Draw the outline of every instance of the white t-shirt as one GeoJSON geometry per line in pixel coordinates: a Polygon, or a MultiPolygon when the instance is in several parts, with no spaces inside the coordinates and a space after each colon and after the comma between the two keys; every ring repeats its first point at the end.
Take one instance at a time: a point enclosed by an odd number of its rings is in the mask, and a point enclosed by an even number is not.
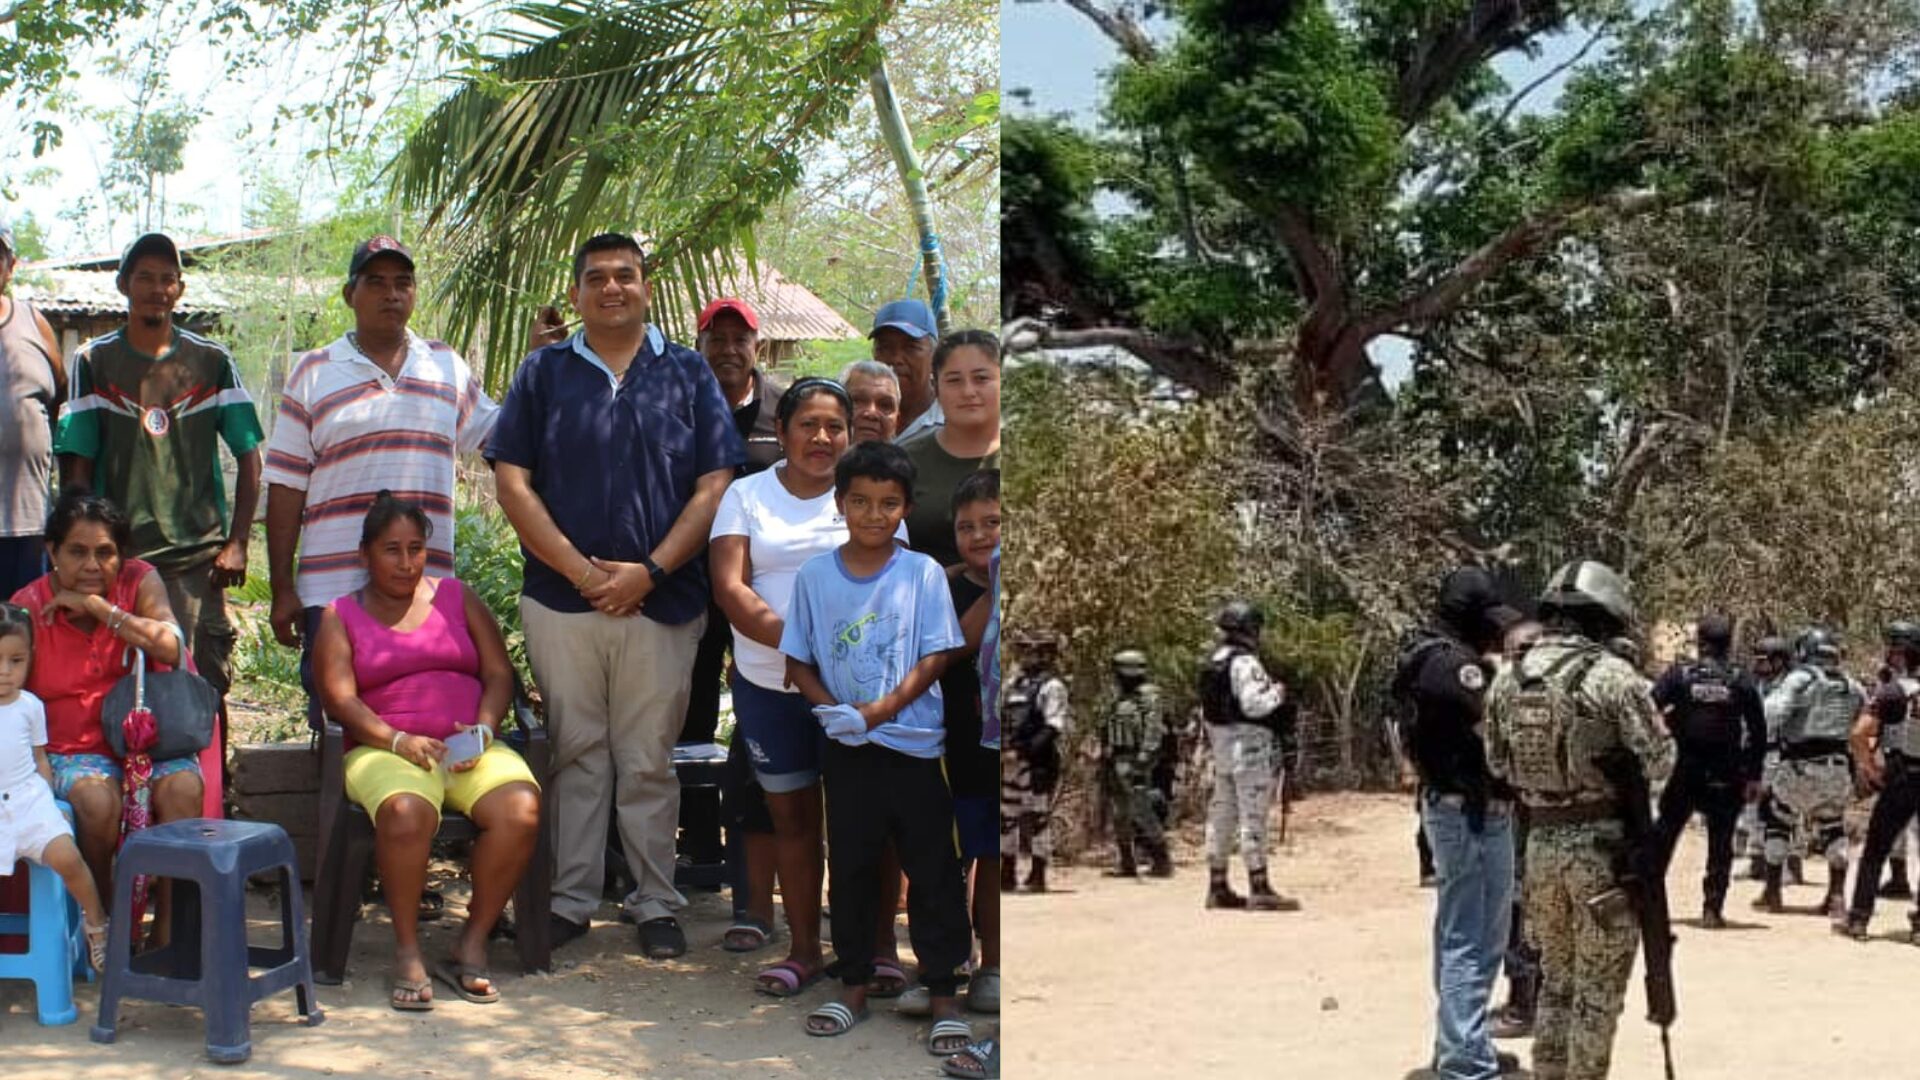
{"type": "MultiPolygon", "coordinates": [[[[747,536],[751,587],[784,622],[787,616],[799,567],[815,556],[832,551],[849,540],[844,519],[838,510],[832,488],[817,498],[803,500],[790,493],[778,477],[788,466],[782,461],[761,472],[736,480],[726,490],[710,531],[710,539],[726,536],[747,536]]],[[[759,687],[785,691],[785,656],[778,650],[755,641],[734,629],[734,661],[740,674],[759,687]]],[[[904,543],[907,534],[903,524],[897,536],[904,543]]]]}
{"type": "Polygon", "coordinates": [[[35,777],[37,773],[33,752],[35,747],[44,747],[48,741],[44,704],[33,693],[22,690],[13,703],[0,705],[0,789],[8,789],[35,777]]]}

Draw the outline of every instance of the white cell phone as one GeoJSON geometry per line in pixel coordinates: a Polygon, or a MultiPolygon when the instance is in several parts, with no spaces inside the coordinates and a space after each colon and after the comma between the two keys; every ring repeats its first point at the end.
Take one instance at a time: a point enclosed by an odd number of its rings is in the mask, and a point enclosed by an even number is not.
{"type": "Polygon", "coordinates": [[[477,727],[458,732],[444,740],[448,752],[442,763],[447,765],[461,764],[479,758],[486,749],[486,739],[483,729],[477,727]]]}

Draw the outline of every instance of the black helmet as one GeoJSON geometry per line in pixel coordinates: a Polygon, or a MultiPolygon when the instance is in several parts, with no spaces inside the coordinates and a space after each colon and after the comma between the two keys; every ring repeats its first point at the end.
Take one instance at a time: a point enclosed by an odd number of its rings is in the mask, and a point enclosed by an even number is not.
{"type": "Polygon", "coordinates": [[[1768,657],[1780,660],[1786,660],[1791,658],[1793,654],[1793,646],[1785,638],[1777,636],[1767,636],[1760,639],[1754,646],[1754,654],[1759,657],[1768,657]]]}
{"type": "Polygon", "coordinates": [[[1013,644],[1018,647],[1039,652],[1044,651],[1049,652],[1058,650],[1060,643],[1058,635],[1050,629],[1041,628],[1021,631],[1013,635],[1013,644]]]}
{"type": "Polygon", "coordinates": [[[1886,644],[1889,648],[1902,647],[1909,650],[1920,651],[1920,625],[1908,620],[1901,619],[1891,622],[1886,628],[1884,634],[1886,644]]]}
{"type": "Polygon", "coordinates": [[[1214,624],[1225,633],[1256,637],[1263,631],[1264,618],[1259,609],[1247,601],[1237,600],[1229,603],[1217,614],[1214,624]]]}
{"type": "Polygon", "coordinates": [[[1817,659],[1838,660],[1840,655],[1840,646],[1837,637],[1830,631],[1823,627],[1815,626],[1808,629],[1800,636],[1798,643],[1798,657],[1801,662],[1808,662],[1817,659]]]}
{"type": "Polygon", "coordinates": [[[1595,560],[1575,560],[1560,567],[1550,579],[1541,597],[1540,608],[1543,614],[1562,613],[1597,612],[1610,618],[1624,631],[1635,624],[1635,612],[1631,602],[1627,583],[1610,567],[1595,560]]]}

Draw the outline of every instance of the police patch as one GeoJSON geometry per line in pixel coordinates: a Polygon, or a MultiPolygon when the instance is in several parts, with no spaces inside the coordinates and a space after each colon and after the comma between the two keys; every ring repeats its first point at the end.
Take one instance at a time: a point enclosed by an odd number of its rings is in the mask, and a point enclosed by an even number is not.
{"type": "Polygon", "coordinates": [[[1485,686],[1485,674],[1478,664],[1470,664],[1462,665],[1458,672],[1458,678],[1462,686],[1471,691],[1480,692],[1485,686]]]}

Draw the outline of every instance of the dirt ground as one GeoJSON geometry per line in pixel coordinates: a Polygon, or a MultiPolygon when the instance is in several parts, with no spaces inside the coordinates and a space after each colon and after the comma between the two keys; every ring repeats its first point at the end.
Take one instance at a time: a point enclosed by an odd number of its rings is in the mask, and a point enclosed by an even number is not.
{"type": "MultiPolygon", "coordinates": [[[[630,1076],[760,1078],[807,1076],[886,1078],[940,1075],[937,1060],[923,1049],[930,1022],[896,1015],[887,1002],[876,1002],[872,1017],[846,1036],[819,1039],[804,1034],[802,1016],[836,993],[824,980],[797,999],[778,1000],[752,992],[752,972],[785,956],[785,930],[760,953],[732,954],[719,948],[731,909],[723,893],[694,892],[683,920],[691,947],[678,961],[649,961],[638,957],[636,932],[605,905],[590,934],[556,951],[553,973],[520,977],[510,942],[495,941],[492,958],[503,1001],[487,1006],[467,1004],[436,983],[437,1009],[428,1013],[397,1013],[387,1006],[387,962],[392,940],[383,908],[371,904],[356,931],[346,985],[318,988],[326,1020],[314,1029],[300,1025],[291,990],[261,1002],[252,1011],[253,1058],[242,1066],[214,1066],[203,1055],[204,1034],[199,1010],[130,1000],[122,1004],[117,1042],[104,1047],[88,1041],[99,1008],[97,983],[75,988],[80,1021],[52,1029],[37,1025],[30,984],[0,981],[0,1075],[15,1080],[91,1075],[119,1080],[335,1076],[343,1077],[522,1078],[565,1080],[630,1076]]],[[[465,894],[460,882],[448,881],[448,917],[422,926],[427,956],[444,955],[456,934],[465,894]]],[[[257,945],[278,943],[269,894],[255,897],[252,938],[257,945]]],[[[997,1018],[971,1013],[976,1035],[991,1034],[997,1018]]],[[[902,921],[902,959],[911,959],[902,921]]]]}
{"type": "MultiPolygon", "coordinates": [[[[1204,912],[1205,866],[1190,843],[1173,881],[1116,881],[1084,865],[1061,875],[1058,893],[1005,898],[1012,1040],[1006,1074],[1015,1077],[1274,1077],[1283,1080],[1410,1080],[1428,1075],[1433,1011],[1430,938],[1434,894],[1417,886],[1411,798],[1391,795],[1326,795],[1295,805],[1292,842],[1272,862],[1277,887],[1305,902],[1301,913],[1204,912]]],[[[1814,908],[1824,892],[1824,863],[1808,859],[1808,885],[1788,888],[1788,914],[1768,917],[1748,908],[1760,886],[1737,876],[1726,908],[1730,928],[1713,933],[1696,928],[1706,836],[1697,825],[1682,841],[1669,882],[1678,935],[1675,959],[1679,1020],[1672,1030],[1676,1075],[1685,1080],[1787,1080],[1842,1075],[1863,1080],[1910,1078],[1920,1057],[1920,1028],[1912,1021],[1920,950],[1905,943],[1907,902],[1881,901],[1869,944],[1837,938],[1814,908]]],[[[1662,1075],[1657,1029],[1647,1023],[1638,965],[1615,1043],[1615,1080],[1658,1080],[1662,1075]]],[[[1501,1044],[1527,1062],[1529,1044],[1501,1044]]]]}

